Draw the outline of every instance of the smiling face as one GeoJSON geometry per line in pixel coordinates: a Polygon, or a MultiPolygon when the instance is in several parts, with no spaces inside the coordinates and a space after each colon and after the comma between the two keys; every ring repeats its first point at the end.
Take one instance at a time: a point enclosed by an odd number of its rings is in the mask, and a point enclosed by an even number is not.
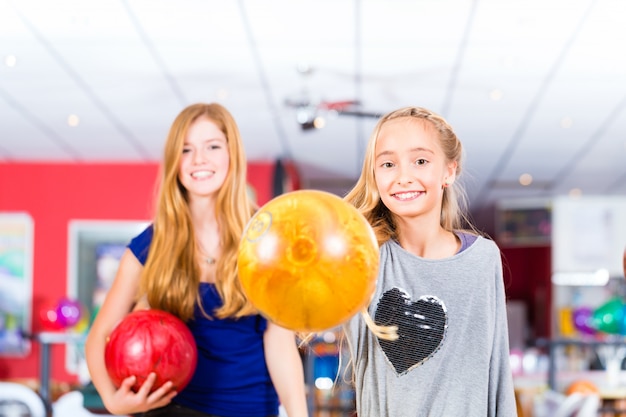
{"type": "Polygon", "coordinates": [[[222,186],[229,170],[229,153],[227,139],[225,135],[214,122],[203,116],[192,123],[186,136],[180,161],[178,179],[188,192],[189,196],[207,196],[215,194],[222,186]]]}
{"type": "Polygon", "coordinates": [[[382,201],[387,208],[396,215],[402,217],[413,217],[430,214],[439,221],[445,183],[450,184],[455,180],[456,162],[447,160],[440,146],[438,133],[427,120],[405,117],[390,120],[381,126],[375,148],[375,167],[374,171],[376,183],[382,201]]]}

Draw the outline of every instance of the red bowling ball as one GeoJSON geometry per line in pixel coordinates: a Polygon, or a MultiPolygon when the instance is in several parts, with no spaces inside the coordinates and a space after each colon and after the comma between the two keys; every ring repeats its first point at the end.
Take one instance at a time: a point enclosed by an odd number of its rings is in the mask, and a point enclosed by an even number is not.
{"type": "Polygon", "coordinates": [[[197,362],[197,350],[194,338],[185,323],[175,316],[164,311],[154,309],[134,311],[126,316],[112,331],[105,346],[105,362],[108,373],[115,385],[119,387],[124,379],[135,374],[137,379],[132,388],[136,393],[151,372],[156,372],[157,378],[152,388],[152,392],[168,381],[172,381],[176,390],[180,391],[189,383],[195,370],[197,362]]]}

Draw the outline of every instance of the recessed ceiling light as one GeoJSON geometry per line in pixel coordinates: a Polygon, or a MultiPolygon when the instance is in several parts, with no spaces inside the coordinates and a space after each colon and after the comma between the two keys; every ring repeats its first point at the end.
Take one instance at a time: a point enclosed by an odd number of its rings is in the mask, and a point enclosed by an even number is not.
{"type": "Polygon", "coordinates": [[[520,175],[519,179],[519,183],[523,186],[529,186],[533,181],[533,176],[527,173],[523,173],[525,174],[520,175]]]}
{"type": "Polygon", "coordinates": [[[503,95],[503,94],[502,90],[498,89],[495,89],[491,91],[489,95],[492,101],[498,101],[502,99],[503,95]]]}
{"type": "Polygon", "coordinates": [[[218,100],[225,100],[228,98],[230,94],[228,89],[224,88],[219,88],[216,92],[216,96],[218,100]]]}
{"type": "Polygon", "coordinates": [[[582,196],[582,190],[579,188],[572,188],[569,192],[568,194],[570,198],[578,198],[582,196]]]}
{"type": "Polygon", "coordinates": [[[326,123],[325,119],[322,117],[320,116],[316,116],[313,122],[315,128],[320,129],[324,127],[325,127],[326,123]]]}
{"type": "Polygon", "coordinates": [[[514,68],[515,64],[515,59],[511,56],[507,56],[500,59],[501,63],[504,68],[508,68],[509,69],[514,68]]]}
{"type": "Polygon", "coordinates": [[[313,71],[313,69],[311,65],[307,62],[298,62],[296,68],[297,72],[302,75],[310,75],[313,71]]]}
{"type": "Polygon", "coordinates": [[[572,127],[573,121],[570,117],[565,117],[561,120],[560,124],[562,128],[566,129],[572,127]]]}
{"type": "Polygon", "coordinates": [[[17,61],[17,59],[15,55],[7,55],[5,58],[5,65],[8,67],[13,67],[16,65],[17,61]]]}
{"type": "Polygon", "coordinates": [[[74,127],[78,126],[78,125],[80,121],[78,116],[74,114],[72,114],[68,116],[67,122],[69,126],[74,127]]]}

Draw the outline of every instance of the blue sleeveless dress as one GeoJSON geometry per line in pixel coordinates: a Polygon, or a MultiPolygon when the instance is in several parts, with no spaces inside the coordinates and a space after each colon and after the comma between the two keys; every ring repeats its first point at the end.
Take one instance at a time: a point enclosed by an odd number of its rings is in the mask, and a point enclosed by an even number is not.
{"type": "MultiPolygon", "coordinates": [[[[278,415],[279,402],[277,393],[272,383],[265,361],[263,341],[263,334],[267,327],[267,320],[259,314],[235,319],[207,319],[196,305],[194,317],[187,324],[194,336],[198,349],[198,362],[196,370],[189,384],[173,399],[173,403],[208,414],[223,417],[261,417],[278,415]]],[[[141,263],[145,265],[153,232],[152,226],[148,226],[143,232],[131,240],[128,247],[141,263]]],[[[200,295],[205,311],[210,314],[223,304],[214,284],[201,283],[199,289],[200,295]]]]}

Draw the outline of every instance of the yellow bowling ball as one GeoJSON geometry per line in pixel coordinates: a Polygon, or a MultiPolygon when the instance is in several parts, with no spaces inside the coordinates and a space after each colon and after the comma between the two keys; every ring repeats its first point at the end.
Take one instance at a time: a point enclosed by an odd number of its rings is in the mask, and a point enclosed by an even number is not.
{"type": "Polygon", "coordinates": [[[353,316],[369,303],[375,288],[379,262],[378,245],[373,231],[366,219],[352,206],[334,194],[316,190],[300,190],[279,195],[261,207],[248,223],[239,246],[238,257],[238,270],[240,282],[248,298],[262,314],[282,327],[301,332],[313,332],[328,329],[343,323],[353,316]]]}

